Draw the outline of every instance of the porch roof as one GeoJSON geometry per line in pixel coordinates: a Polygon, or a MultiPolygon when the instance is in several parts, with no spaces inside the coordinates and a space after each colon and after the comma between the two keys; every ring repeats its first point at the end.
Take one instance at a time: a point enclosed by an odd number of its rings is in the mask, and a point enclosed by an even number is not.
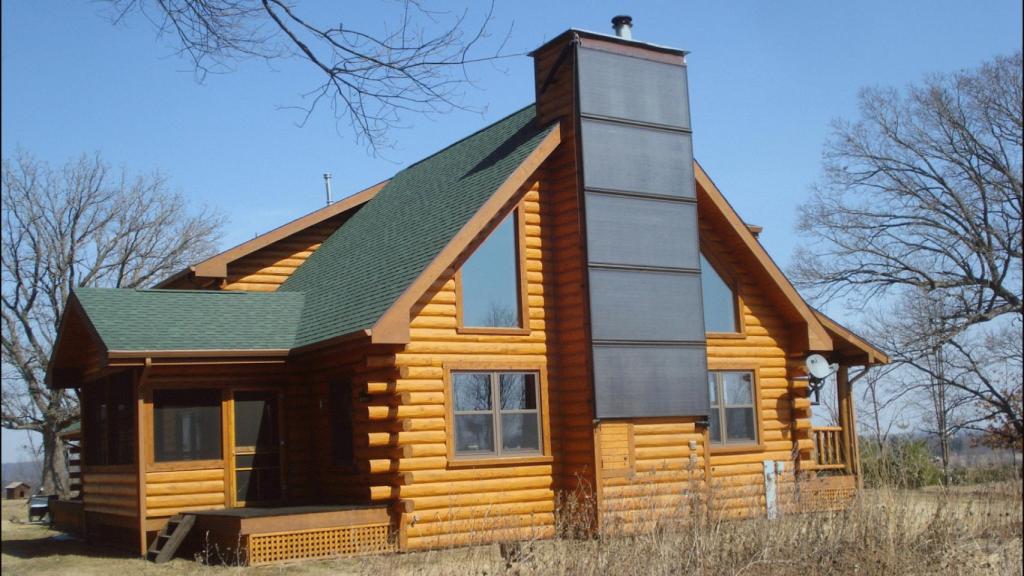
{"type": "Polygon", "coordinates": [[[266,293],[222,291],[108,289],[92,288],[79,288],[74,294],[93,329],[107,351],[232,350],[273,350],[290,349],[294,343],[305,295],[297,292],[272,292],[266,293]]]}

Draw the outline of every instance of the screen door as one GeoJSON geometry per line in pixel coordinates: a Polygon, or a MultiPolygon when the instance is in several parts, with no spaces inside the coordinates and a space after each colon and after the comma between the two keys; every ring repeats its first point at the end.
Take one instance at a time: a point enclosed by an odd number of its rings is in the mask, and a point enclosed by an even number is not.
{"type": "Polygon", "coordinates": [[[234,469],[234,501],[236,506],[256,505],[278,502],[282,497],[281,477],[282,479],[279,398],[278,393],[273,391],[235,391],[233,397],[233,447],[234,469]]]}

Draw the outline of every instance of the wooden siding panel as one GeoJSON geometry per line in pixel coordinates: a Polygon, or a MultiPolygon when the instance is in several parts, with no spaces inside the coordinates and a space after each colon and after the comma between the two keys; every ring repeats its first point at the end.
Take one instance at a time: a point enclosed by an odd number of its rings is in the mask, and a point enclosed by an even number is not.
{"type": "Polygon", "coordinates": [[[138,518],[138,479],[136,471],[132,465],[131,469],[120,470],[94,471],[87,469],[82,474],[82,497],[85,512],[92,512],[134,518],[138,518]]]}
{"type": "Polygon", "coordinates": [[[276,291],[281,284],[335,231],[350,217],[350,213],[343,213],[303,230],[243,257],[229,264],[227,277],[222,287],[226,290],[263,291],[276,291]]]}
{"type": "Polygon", "coordinates": [[[603,422],[599,428],[600,455],[604,456],[621,444],[621,428],[629,424],[632,434],[629,473],[602,468],[599,495],[604,529],[635,529],[656,518],[685,515],[711,506],[711,512],[729,518],[765,514],[763,461],[782,461],[786,466],[779,482],[780,506],[794,491],[795,473],[810,461],[808,428],[810,413],[806,400],[806,385],[792,379],[799,373],[803,350],[794,350],[788,323],[762,288],[742,272],[750,264],[741,247],[731,245],[703,218],[700,227],[701,248],[715,259],[736,282],[741,301],[742,335],[738,337],[708,337],[708,370],[752,370],[757,377],[760,444],[746,449],[713,449],[706,461],[704,435],[694,419],[603,422]],[[690,441],[698,448],[691,460],[690,441]],[[705,482],[706,471],[710,471],[710,482],[705,482]],[[794,460],[795,447],[800,457],[794,460]]]}
{"type": "MultiPolygon", "coordinates": [[[[540,186],[532,182],[523,191],[519,211],[524,222],[521,243],[528,304],[526,319],[530,331],[526,334],[468,334],[458,330],[455,274],[459,264],[470,255],[477,241],[414,307],[409,342],[394,354],[394,370],[402,377],[366,390],[384,392],[375,395],[370,405],[391,419],[380,420],[378,426],[422,432],[370,433],[368,450],[387,450],[371,461],[370,471],[376,479],[391,479],[385,486],[374,479],[372,498],[410,502],[414,511],[403,516],[402,532],[408,549],[444,546],[486,540],[483,535],[522,533],[553,535],[555,491],[552,460],[517,464],[481,465],[469,469],[449,465],[447,442],[450,436],[445,395],[445,368],[467,362],[496,369],[536,369],[546,373],[551,365],[547,319],[553,316],[550,304],[555,288],[548,279],[553,257],[546,239],[540,233],[551,216],[541,198],[540,186]]],[[[550,400],[542,407],[550,419],[550,400]]]]}
{"type": "Polygon", "coordinates": [[[225,475],[223,467],[205,469],[151,472],[146,473],[146,518],[165,518],[187,510],[219,509],[224,508],[227,497],[225,482],[225,475]]]}

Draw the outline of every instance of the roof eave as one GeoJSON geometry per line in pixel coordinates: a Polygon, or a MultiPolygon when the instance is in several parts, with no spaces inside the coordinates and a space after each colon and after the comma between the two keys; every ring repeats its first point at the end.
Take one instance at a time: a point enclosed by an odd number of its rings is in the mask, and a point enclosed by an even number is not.
{"type": "Polygon", "coordinates": [[[694,161],[694,170],[697,183],[711,201],[714,206],[725,219],[744,245],[754,257],[781,292],[783,296],[806,325],[806,346],[808,350],[819,351],[833,351],[832,339],[810,306],[802,298],[788,279],[740,217],[698,162],[694,161]]]}
{"type": "Polygon", "coordinates": [[[223,279],[227,277],[227,268],[229,264],[269,245],[333,217],[363,205],[374,197],[390,180],[385,180],[352,195],[296,219],[257,237],[233,247],[174,274],[156,285],[155,288],[164,288],[176,281],[189,276],[206,279],[223,279]]]}
{"type": "Polygon", "coordinates": [[[109,350],[106,357],[111,360],[119,359],[172,358],[210,358],[214,357],[233,358],[272,357],[287,357],[291,351],[290,347],[267,349],[174,349],[140,350],[109,350]]]}
{"type": "Polygon", "coordinates": [[[887,353],[854,332],[820,311],[814,308],[815,314],[825,327],[835,338],[839,339],[860,351],[864,354],[865,364],[870,365],[887,364],[891,363],[891,358],[887,353]]]}

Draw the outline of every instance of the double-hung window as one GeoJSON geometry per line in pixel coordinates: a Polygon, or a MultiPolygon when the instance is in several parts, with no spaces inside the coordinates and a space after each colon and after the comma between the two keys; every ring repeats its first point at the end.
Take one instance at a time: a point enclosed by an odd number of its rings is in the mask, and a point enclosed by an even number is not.
{"type": "Polygon", "coordinates": [[[542,453],[542,431],[540,405],[540,378],[537,372],[504,371],[500,372],[457,371],[452,373],[452,387],[455,453],[457,457],[471,458],[537,455],[542,453]]]}
{"type": "Polygon", "coordinates": [[[756,396],[753,371],[708,371],[708,380],[711,408],[709,422],[710,439],[713,444],[729,445],[758,444],[757,433],[756,396]]]}

